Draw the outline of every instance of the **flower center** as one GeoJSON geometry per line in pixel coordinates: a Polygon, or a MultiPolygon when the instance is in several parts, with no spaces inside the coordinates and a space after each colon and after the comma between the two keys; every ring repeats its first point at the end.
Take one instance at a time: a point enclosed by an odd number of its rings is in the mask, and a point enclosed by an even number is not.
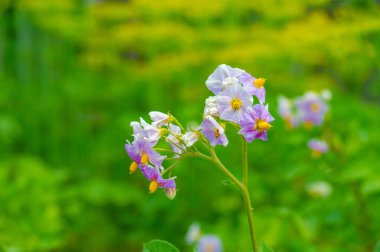
{"type": "Polygon", "coordinates": [[[142,160],[140,160],[143,165],[144,163],[144,165],[148,163],[148,159],[149,159],[147,154],[144,152],[143,154],[142,152],[141,159],[142,160]]]}
{"type": "Polygon", "coordinates": [[[205,248],[205,252],[213,252],[214,250],[214,245],[212,244],[206,244],[204,248],[205,248]]]}
{"type": "Polygon", "coordinates": [[[220,137],[220,133],[219,129],[215,128],[214,133],[216,138],[219,138],[220,137]]]}
{"type": "Polygon", "coordinates": [[[253,83],[253,85],[260,89],[261,88],[262,88],[265,83],[266,79],[262,78],[257,78],[253,83]]]}
{"type": "Polygon", "coordinates": [[[149,188],[150,193],[154,193],[158,188],[160,186],[161,186],[156,180],[152,180],[150,183],[149,188]]]}
{"type": "Polygon", "coordinates": [[[236,97],[237,98],[232,99],[231,104],[232,109],[234,110],[238,110],[240,109],[242,105],[242,101],[240,100],[236,97]]]}
{"type": "Polygon", "coordinates": [[[268,130],[271,126],[272,128],[271,124],[270,124],[264,120],[257,119],[256,122],[255,127],[254,125],[254,130],[257,130],[261,132],[265,130],[268,130]]]}
{"type": "Polygon", "coordinates": [[[130,166],[130,172],[131,174],[135,172],[137,170],[138,166],[139,165],[135,162],[132,162],[130,166]]]}
{"type": "Polygon", "coordinates": [[[320,111],[320,104],[316,102],[314,102],[310,104],[310,109],[314,112],[316,113],[320,111]]]}

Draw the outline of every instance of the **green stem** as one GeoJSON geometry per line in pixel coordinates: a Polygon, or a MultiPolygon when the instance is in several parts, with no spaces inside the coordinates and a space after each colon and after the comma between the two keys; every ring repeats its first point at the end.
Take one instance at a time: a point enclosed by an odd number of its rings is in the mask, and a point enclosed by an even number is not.
{"type": "Polygon", "coordinates": [[[249,194],[247,187],[238,180],[220,161],[215,152],[213,149],[210,149],[211,155],[211,157],[201,153],[193,153],[194,157],[199,157],[209,161],[215,164],[226,176],[230,178],[235,185],[239,188],[242,193],[245,207],[246,209],[248,220],[252,245],[253,249],[254,252],[259,252],[258,248],[255,235],[253,220],[253,210],[249,194]]]}
{"type": "Polygon", "coordinates": [[[242,135],[242,158],[243,172],[243,176],[242,180],[244,187],[248,188],[248,171],[247,154],[247,143],[242,135]]]}

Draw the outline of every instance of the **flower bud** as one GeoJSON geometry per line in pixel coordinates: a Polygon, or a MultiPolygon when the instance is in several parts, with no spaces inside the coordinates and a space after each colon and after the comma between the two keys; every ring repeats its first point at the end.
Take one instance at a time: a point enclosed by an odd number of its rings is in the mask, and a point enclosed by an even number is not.
{"type": "Polygon", "coordinates": [[[176,188],[165,188],[165,193],[168,198],[172,200],[175,198],[176,194],[176,188]]]}
{"type": "Polygon", "coordinates": [[[219,113],[217,103],[217,97],[215,96],[210,96],[212,97],[208,97],[205,102],[204,116],[210,115],[213,116],[219,117],[220,114],[219,113]]]}

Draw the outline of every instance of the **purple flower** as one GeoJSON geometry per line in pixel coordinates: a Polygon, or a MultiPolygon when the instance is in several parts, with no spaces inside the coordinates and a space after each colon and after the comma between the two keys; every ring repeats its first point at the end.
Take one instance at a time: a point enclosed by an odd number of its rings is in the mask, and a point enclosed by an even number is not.
{"type": "Polygon", "coordinates": [[[239,81],[243,84],[243,88],[249,93],[252,95],[256,96],[259,100],[260,104],[265,102],[265,97],[266,91],[263,85],[265,85],[264,84],[266,80],[263,78],[256,78],[245,72],[243,73],[242,73],[239,79],[239,81]]]}
{"type": "Polygon", "coordinates": [[[144,136],[145,140],[146,140],[151,143],[152,146],[156,145],[163,133],[163,129],[156,126],[158,125],[151,124],[153,125],[151,125],[146,122],[141,118],[140,119],[142,128],[143,126],[144,136]]]}
{"type": "Polygon", "coordinates": [[[153,149],[151,144],[145,140],[137,140],[132,143],[132,144],[128,142],[125,145],[126,152],[133,161],[130,167],[131,174],[132,173],[137,169],[138,165],[147,165],[148,161],[152,164],[160,166],[165,158],[167,156],[162,156],[157,152],[153,149]]]}
{"type": "Polygon", "coordinates": [[[210,141],[211,146],[220,145],[226,146],[228,144],[228,140],[225,134],[223,127],[220,126],[213,117],[209,116],[206,116],[206,117],[199,127],[198,130],[200,130],[205,137],[210,141]]]}
{"type": "Polygon", "coordinates": [[[297,98],[294,102],[298,110],[298,116],[301,121],[305,123],[306,126],[320,125],[323,123],[324,117],[328,109],[328,107],[324,99],[321,98],[317,93],[313,92],[306,92],[303,97],[297,98]]]}
{"type": "Polygon", "coordinates": [[[217,99],[219,112],[220,114],[220,118],[232,122],[239,123],[242,115],[245,111],[247,107],[251,106],[253,100],[252,96],[248,93],[240,86],[231,86],[218,95],[217,99]]]}
{"type": "Polygon", "coordinates": [[[318,157],[323,153],[325,153],[329,150],[328,145],[326,141],[314,139],[310,139],[308,143],[308,147],[312,150],[312,154],[314,157],[318,157]]]}
{"type": "Polygon", "coordinates": [[[213,235],[203,235],[199,241],[196,252],[222,252],[223,250],[222,244],[220,239],[217,236],[213,235]]]}
{"type": "Polygon", "coordinates": [[[152,167],[145,165],[141,167],[141,171],[148,181],[150,181],[149,190],[151,193],[155,192],[158,188],[176,188],[176,184],[175,183],[174,178],[167,179],[163,179],[161,174],[158,168],[156,167],[152,167]]]}
{"type": "Polygon", "coordinates": [[[210,75],[206,81],[206,85],[210,91],[211,91],[216,95],[217,95],[221,92],[227,88],[231,86],[235,86],[240,85],[238,77],[243,73],[244,73],[244,70],[237,68],[232,68],[227,65],[223,64],[218,66],[214,72],[210,75]]]}
{"type": "Polygon", "coordinates": [[[268,123],[274,120],[274,119],[270,114],[268,110],[268,105],[257,104],[257,105],[248,108],[245,114],[244,113],[240,122],[241,128],[238,134],[242,134],[247,141],[250,142],[255,139],[260,139],[266,142],[267,138],[267,130],[272,126],[268,123]]]}

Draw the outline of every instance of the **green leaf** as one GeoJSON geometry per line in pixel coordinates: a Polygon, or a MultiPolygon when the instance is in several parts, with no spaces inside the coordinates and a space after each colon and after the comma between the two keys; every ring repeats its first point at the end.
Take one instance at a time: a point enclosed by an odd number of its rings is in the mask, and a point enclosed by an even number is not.
{"type": "Polygon", "coordinates": [[[274,252],[271,248],[267,247],[265,243],[263,243],[260,247],[260,252],[274,252]]]}
{"type": "Polygon", "coordinates": [[[153,240],[143,244],[143,252],[179,252],[179,251],[175,246],[170,243],[166,241],[160,240],[153,240]]]}

